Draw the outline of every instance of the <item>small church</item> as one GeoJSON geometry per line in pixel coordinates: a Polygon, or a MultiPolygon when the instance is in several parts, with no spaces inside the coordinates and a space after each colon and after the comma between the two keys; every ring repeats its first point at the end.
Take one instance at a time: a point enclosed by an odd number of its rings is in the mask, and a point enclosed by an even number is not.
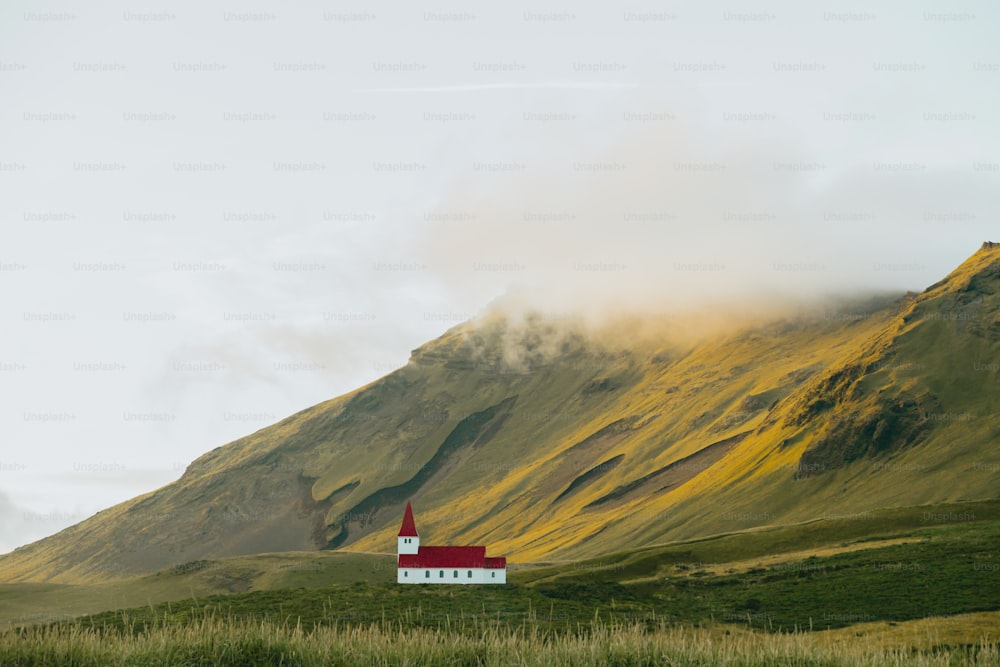
{"type": "Polygon", "coordinates": [[[422,546],[416,529],[411,505],[408,500],[398,538],[397,583],[470,584],[506,584],[506,557],[485,557],[485,546],[422,546]]]}

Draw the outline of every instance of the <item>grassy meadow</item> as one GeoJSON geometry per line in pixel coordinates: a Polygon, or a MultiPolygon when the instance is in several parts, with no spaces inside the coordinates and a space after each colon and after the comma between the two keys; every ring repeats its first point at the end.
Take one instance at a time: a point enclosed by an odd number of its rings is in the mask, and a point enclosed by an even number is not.
{"type": "MultiPolygon", "coordinates": [[[[0,633],[0,665],[404,664],[831,665],[998,665],[1000,621],[1000,501],[898,509],[656,546],[588,561],[515,567],[506,587],[395,585],[390,558],[367,554],[275,554],[191,563],[130,581],[133,599],[147,594],[148,603],[69,618],[8,619],[8,630],[0,633]],[[168,588],[175,595],[156,600],[168,588]]],[[[57,604],[59,597],[50,585],[21,584],[20,605],[30,611],[30,587],[39,586],[37,604],[57,604]]]]}
{"type": "Polygon", "coordinates": [[[4,665],[30,666],[55,665],[98,666],[257,665],[359,665],[506,665],[560,667],[655,665],[687,665],[759,667],[777,665],[870,667],[912,665],[951,667],[1000,664],[1000,649],[996,643],[916,652],[905,648],[883,648],[871,642],[829,642],[801,632],[790,634],[759,634],[684,627],[661,626],[652,631],[644,626],[591,625],[586,633],[550,633],[529,622],[518,626],[490,623],[456,623],[450,628],[411,628],[390,624],[320,626],[307,631],[299,623],[241,620],[208,616],[183,624],[161,623],[148,630],[111,632],[77,626],[38,627],[1,640],[0,655],[4,665]]]}

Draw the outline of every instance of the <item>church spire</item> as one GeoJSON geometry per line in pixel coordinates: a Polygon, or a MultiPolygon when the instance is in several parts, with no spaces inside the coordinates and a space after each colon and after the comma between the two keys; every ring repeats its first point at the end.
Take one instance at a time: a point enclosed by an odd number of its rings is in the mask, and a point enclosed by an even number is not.
{"type": "Polygon", "coordinates": [[[419,537],[416,529],[411,504],[408,500],[406,507],[401,527],[397,537],[419,537]]]}

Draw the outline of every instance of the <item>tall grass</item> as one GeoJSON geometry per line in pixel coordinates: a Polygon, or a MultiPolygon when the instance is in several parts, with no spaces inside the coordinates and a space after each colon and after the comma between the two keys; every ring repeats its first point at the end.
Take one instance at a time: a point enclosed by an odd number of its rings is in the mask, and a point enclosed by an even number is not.
{"type": "Polygon", "coordinates": [[[298,624],[207,616],[185,623],[164,623],[145,631],[126,625],[124,631],[59,624],[0,633],[0,665],[8,666],[134,666],[237,665],[251,667],[267,665],[293,666],[412,665],[596,666],[697,665],[731,667],[760,667],[776,665],[881,667],[907,665],[945,666],[1000,665],[1000,645],[995,643],[923,653],[906,650],[886,650],[859,641],[835,645],[822,643],[809,633],[769,634],[740,633],[729,635],[709,629],[665,626],[651,633],[645,627],[596,625],[578,633],[551,633],[527,624],[517,627],[479,622],[475,628],[407,628],[393,624],[322,626],[306,631],[298,624]]]}

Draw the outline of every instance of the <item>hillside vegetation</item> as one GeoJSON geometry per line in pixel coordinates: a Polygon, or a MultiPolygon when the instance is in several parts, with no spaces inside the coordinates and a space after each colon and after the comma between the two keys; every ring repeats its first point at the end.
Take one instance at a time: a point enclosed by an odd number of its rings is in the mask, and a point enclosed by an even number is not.
{"type": "Polygon", "coordinates": [[[814,520],[856,517],[880,509],[998,497],[1000,421],[993,409],[1000,375],[1000,247],[986,245],[953,273],[921,294],[842,302],[836,307],[732,319],[694,335],[698,323],[684,318],[616,323],[597,330],[571,321],[501,311],[458,327],[413,352],[408,365],[350,394],[322,403],[202,456],[173,484],[106,510],[62,532],[0,558],[1,582],[98,583],[197,561],[275,551],[392,552],[404,502],[411,499],[425,543],[487,544],[491,555],[507,555],[512,563],[582,559],[669,541],[814,520]]]}

